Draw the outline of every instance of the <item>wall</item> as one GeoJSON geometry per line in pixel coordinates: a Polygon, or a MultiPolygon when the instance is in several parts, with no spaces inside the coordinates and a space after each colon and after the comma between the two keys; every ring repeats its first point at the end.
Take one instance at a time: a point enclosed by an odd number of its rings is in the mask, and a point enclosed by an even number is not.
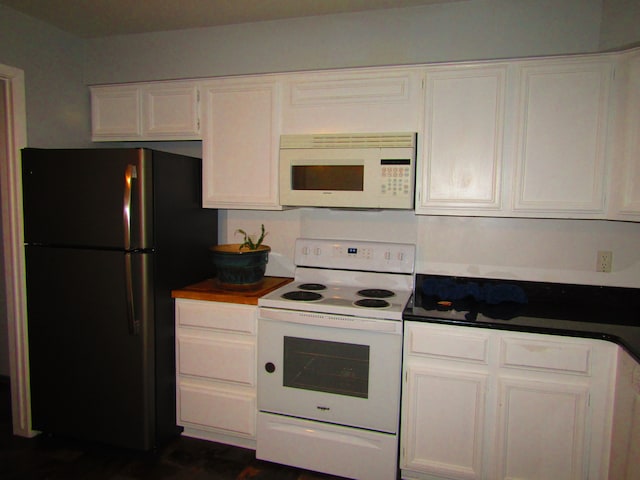
{"type": "Polygon", "coordinates": [[[605,0],[603,3],[600,49],[605,50],[640,44],[640,0],[605,0]]]}
{"type": "Polygon", "coordinates": [[[25,88],[27,119],[28,146],[45,148],[86,146],[90,145],[90,113],[89,98],[83,78],[84,43],[79,39],[0,4],[0,63],[22,69],[25,73],[25,88]]]}
{"type": "MultiPolygon", "coordinates": [[[[585,0],[472,0],[455,3],[332,16],[88,40],[85,77],[88,84],[376,65],[403,64],[591,52],[639,40],[640,32],[626,27],[618,33],[618,24],[625,24],[625,17],[618,12],[626,0],[605,0],[585,0]],[[601,43],[600,29],[607,35],[601,43]]],[[[258,232],[263,222],[269,232],[267,242],[273,249],[267,271],[270,275],[292,275],[293,242],[299,236],[409,242],[418,246],[417,271],[430,273],[599,284],[640,286],[640,225],[590,221],[416,216],[411,212],[351,212],[317,209],[299,209],[282,212],[241,211],[220,211],[220,242],[238,241],[234,233],[237,228],[258,232]],[[595,273],[596,250],[610,250],[614,252],[613,273],[595,273]]],[[[198,148],[192,144],[170,144],[169,148],[191,154],[198,148]]]]}
{"type": "Polygon", "coordinates": [[[118,82],[331,68],[541,55],[598,51],[602,0],[470,0],[465,1],[416,7],[248,24],[96,39],[87,42],[86,79],[89,84],[118,82]]]}

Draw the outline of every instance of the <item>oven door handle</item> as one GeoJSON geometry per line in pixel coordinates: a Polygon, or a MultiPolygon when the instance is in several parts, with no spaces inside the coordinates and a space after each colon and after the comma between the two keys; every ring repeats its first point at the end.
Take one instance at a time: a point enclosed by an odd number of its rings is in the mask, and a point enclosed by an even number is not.
{"type": "Polygon", "coordinates": [[[262,306],[259,310],[259,319],[268,320],[280,321],[305,325],[367,331],[398,334],[402,334],[402,321],[390,320],[383,320],[370,318],[345,316],[317,313],[296,311],[281,309],[274,309],[262,306]]]}

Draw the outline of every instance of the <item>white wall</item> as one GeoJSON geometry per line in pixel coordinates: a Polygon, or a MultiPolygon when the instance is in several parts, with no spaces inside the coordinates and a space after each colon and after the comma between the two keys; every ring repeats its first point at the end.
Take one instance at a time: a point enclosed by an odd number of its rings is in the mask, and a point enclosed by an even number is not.
{"type": "Polygon", "coordinates": [[[64,147],[78,147],[90,145],[90,114],[89,97],[83,78],[84,42],[79,39],[46,24],[4,6],[0,4],[0,63],[22,69],[25,73],[25,94],[26,98],[28,146],[45,148],[64,147]]]}
{"type": "MultiPolygon", "coordinates": [[[[628,25],[620,9],[638,0],[470,0],[455,3],[332,16],[99,39],[87,42],[85,73],[87,83],[101,83],[392,64],[402,64],[590,52],[640,40],[640,31],[628,25]],[[607,36],[601,43],[600,28],[607,36]]],[[[418,272],[598,284],[640,286],[640,225],[589,221],[416,216],[411,212],[351,212],[317,209],[300,209],[281,212],[245,211],[221,211],[219,242],[234,242],[237,227],[258,233],[262,222],[269,232],[267,242],[273,249],[267,271],[271,275],[292,275],[293,240],[299,236],[409,242],[418,244],[418,272]],[[613,273],[595,273],[596,250],[613,250],[613,273]]],[[[186,146],[171,144],[178,151],[186,146]]]]}
{"type": "Polygon", "coordinates": [[[89,84],[283,71],[492,58],[598,51],[602,0],[470,0],[444,4],[307,18],[137,35],[128,35],[92,40],[87,43],[86,62],[86,80],[89,84]]]}

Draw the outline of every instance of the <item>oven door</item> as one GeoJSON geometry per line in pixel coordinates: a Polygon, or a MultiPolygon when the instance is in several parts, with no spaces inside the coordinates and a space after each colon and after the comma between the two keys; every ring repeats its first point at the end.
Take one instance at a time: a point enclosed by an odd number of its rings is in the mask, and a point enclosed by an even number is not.
{"type": "Polygon", "coordinates": [[[396,434],[398,428],[401,374],[402,325],[400,321],[378,320],[261,308],[259,320],[258,349],[258,407],[260,411],[285,415],[396,434]]]}

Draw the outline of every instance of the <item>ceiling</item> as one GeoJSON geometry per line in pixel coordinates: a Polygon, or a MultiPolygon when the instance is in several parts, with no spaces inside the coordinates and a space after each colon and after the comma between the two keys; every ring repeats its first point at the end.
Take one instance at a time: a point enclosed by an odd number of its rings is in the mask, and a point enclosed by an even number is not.
{"type": "Polygon", "coordinates": [[[2,4],[82,38],[92,38],[116,35],[206,27],[312,16],[453,2],[462,0],[0,0],[2,4]]]}

